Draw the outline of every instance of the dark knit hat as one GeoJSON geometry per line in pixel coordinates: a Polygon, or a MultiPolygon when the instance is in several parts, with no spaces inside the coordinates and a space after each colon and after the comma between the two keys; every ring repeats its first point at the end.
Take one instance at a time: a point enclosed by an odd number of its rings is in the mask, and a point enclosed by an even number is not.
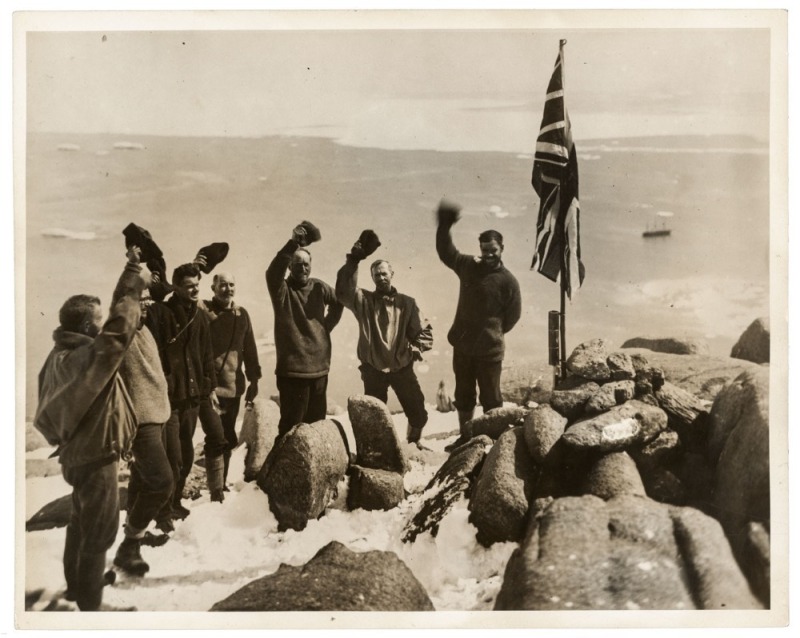
{"type": "Polygon", "coordinates": [[[122,231],[125,238],[125,244],[128,249],[134,244],[142,249],[141,261],[145,262],[162,257],[163,253],[147,230],[130,222],[130,224],[122,231]]]}
{"type": "Polygon", "coordinates": [[[197,253],[197,257],[203,256],[207,262],[205,266],[198,264],[198,266],[203,273],[208,274],[220,263],[226,258],[229,250],[229,244],[222,242],[220,243],[213,243],[207,246],[202,247],[197,253]]]}
{"type": "Polygon", "coordinates": [[[315,242],[319,241],[321,238],[321,233],[315,225],[308,221],[304,220],[298,225],[306,231],[306,237],[309,244],[315,242]]]}

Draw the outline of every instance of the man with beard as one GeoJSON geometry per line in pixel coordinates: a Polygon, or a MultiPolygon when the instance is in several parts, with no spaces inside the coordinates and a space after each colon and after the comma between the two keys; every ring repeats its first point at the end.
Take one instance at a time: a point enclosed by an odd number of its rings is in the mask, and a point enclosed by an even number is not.
{"type": "Polygon", "coordinates": [[[448,334],[448,341],[453,347],[453,368],[455,376],[455,405],[458,412],[460,437],[445,448],[448,452],[471,439],[470,424],[476,403],[476,382],[480,392],[480,400],[484,413],[503,404],[500,386],[501,369],[504,355],[504,334],[512,329],[521,317],[521,296],[518,281],[502,264],[503,236],[495,230],[484,231],[478,238],[481,256],[475,257],[461,254],[454,246],[450,231],[460,216],[460,206],[442,199],[437,212],[438,224],[436,236],[436,247],[440,260],[457,274],[460,281],[459,297],[454,322],[448,334]]]}
{"type": "Polygon", "coordinates": [[[357,351],[365,394],[387,403],[389,386],[393,389],[408,420],[407,442],[417,444],[428,418],[423,394],[413,368],[414,361],[422,361],[422,353],[432,348],[432,327],[422,314],[413,298],[398,292],[392,284],[394,272],[388,261],[379,259],[371,264],[370,271],[375,290],[371,291],[357,288],[358,263],[372,253],[380,242],[372,231],[364,231],[347,256],[346,262],[337,274],[336,295],[343,305],[353,312],[360,327],[357,351]]]}
{"type": "Polygon", "coordinates": [[[118,463],[121,456],[129,453],[136,430],[136,419],[130,397],[118,372],[140,322],[140,295],[145,286],[140,267],[141,249],[132,244],[128,250],[128,262],[116,286],[108,319],[103,323],[99,298],[88,295],[77,295],[69,298],[59,310],[60,325],[53,334],[55,344],[39,375],[39,401],[33,423],[51,445],[56,445],[65,481],[73,487],[71,517],[67,527],[63,558],[68,600],[75,600],[80,611],[103,610],[102,603],[106,554],[116,539],[119,523],[118,463]]]}
{"type": "Polygon", "coordinates": [[[337,300],[333,288],[321,280],[310,277],[312,258],[306,247],[321,238],[319,231],[311,222],[305,221],[293,229],[291,239],[280,249],[267,268],[266,281],[274,312],[274,329],[277,360],[275,370],[280,400],[279,439],[298,423],[311,423],[325,418],[327,410],[326,394],[331,355],[330,333],[340,320],[343,308],[337,300]],[[284,278],[287,268],[290,274],[284,278]]]}
{"type": "Polygon", "coordinates": [[[234,302],[236,287],[235,277],[229,272],[221,272],[214,275],[211,288],[214,294],[212,300],[204,300],[201,305],[210,320],[211,341],[217,379],[216,394],[220,405],[222,426],[229,448],[224,453],[224,480],[226,484],[231,453],[238,443],[235,426],[241,403],[241,397],[245,390],[245,376],[248,382],[245,398],[246,403],[252,402],[258,394],[258,383],[261,373],[251,320],[247,310],[234,302]]]}

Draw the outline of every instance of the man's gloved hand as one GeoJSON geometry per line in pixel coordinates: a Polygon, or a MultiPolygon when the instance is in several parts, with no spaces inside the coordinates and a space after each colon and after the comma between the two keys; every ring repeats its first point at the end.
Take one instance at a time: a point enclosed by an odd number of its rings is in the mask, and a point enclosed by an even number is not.
{"type": "Polygon", "coordinates": [[[250,382],[246,391],[245,396],[245,403],[251,403],[255,399],[258,393],[258,382],[259,381],[255,380],[250,382]]]}
{"type": "Polygon", "coordinates": [[[321,234],[319,230],[315,225],[308,221],[304,220],[297,226],[293,230],[292,239],[302,247],[304,247],[321,239],[321,234]]]}
{"type": "Polygon", "coordinates": [[[445,198],[442,198],[437,209],[437,220],[440,225],[454,225],[460,218],[461,206],[454,202],[450,201],[445,198]]]}
{"type": "Polygon", "coordinates": [[[363,231],[351,249],[350,256],[358,260],[362,260],[374,253],[381,244],[380,240],[375,232],[369,229],[363,231]]]}

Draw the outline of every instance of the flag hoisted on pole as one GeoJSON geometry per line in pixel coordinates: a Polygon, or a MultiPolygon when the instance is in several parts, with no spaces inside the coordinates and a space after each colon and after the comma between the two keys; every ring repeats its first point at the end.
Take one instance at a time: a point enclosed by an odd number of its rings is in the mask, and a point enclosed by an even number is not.
{"type": "Polygon", "coordinates": [[[580,210],[578,194],[578,170],[576,152],[572,137],[571,126],[564,99],[564,46],[567,40],[560,40],[558,57],[547,90],[543,115],[535,152],[532,176],[532,186],[541,200],[537,223],[535,251],[531,267],[553,281],[560,280],[562,289],[570,298],[583,282],[585,270],[581,260],[580,237],[580,210]]]}

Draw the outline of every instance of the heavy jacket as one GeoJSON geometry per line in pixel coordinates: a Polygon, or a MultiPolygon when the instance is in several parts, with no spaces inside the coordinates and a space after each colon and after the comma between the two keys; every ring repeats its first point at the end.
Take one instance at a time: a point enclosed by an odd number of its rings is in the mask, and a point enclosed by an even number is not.
{"type": "Polygon", "coordinates": [[[464,354],[490,361],[502,361],[504,354],[504,334],[512,329],[521,317],[521,297],[519,285],[516,279],[501,263],[495,268],[489,268],[480,258],[462,254],[454,247],[450,233],[450,225],[440,224],[437,230],[436,241],[437,252],[442,262],[459,276],[460,284],[459,297],[453,325],[448,333],[448,341],[455,349],[464,354]]]}
{"type": "Polygon", "coordinates": [[[357,288],[358,261],[349,256],[337,275],[336,295],[340,302],[355,314],[359,327],[357,354],[359,360],[380,371],[395,372],[412,363],[414,349],[420,353],[432,349],[432,326],[422,315],[413,297],[398,293],[393,287],[388,295],[357,288]]]}
{"type": "Polygon", "coordinates": [[[231,307],[224,307],[215,299],[201,301],[201,306],[209,318],[213,354],[217,381],[216,394],[220,397],[239,397],[245,392],[245,376],[250,383],[261,378],[261,373],[251,320],[246,310],[234,303],[231,307]],[[242,369],[244,364],[244,374],[242,369]]]}
{"type": "Polygon", "coordinates": [[[55,344],[39,375],[39,402],[33,423],[51,445],[56,445],[61,464],[71,468],[127,453],[130,449],[137,425],[129,395],[118,373],[119,368],[140,321],[139,299],[145,284],[139,265],[127,264],[119,280],[113,298],[118,300],[112,306],[108,318],[96,338],[58,328],[53,335],[55,344]]]}
{"type": "Polygon", "coordinates": [[[145,324],[151,331],[157,343],[168,384],[170,401],[174,405],[184,400],[205,398],[215,389],[217,382],[214,367],[208,316],[205,312],[196,306],[184,307],[174,293],[166,302],[155,303],[150,306],[145,324]]]}
{"type": "Polygon", "coordinates": [[[170,406],[167,381],[164,374],[155,339],[147,326],[142,326],[134,335],[132,342],[121,364],[119,372],[131,399],[138,424],[165,424],[170,417],[170,406]]]}
{"type": "Polygon", "coordinates": [[[304,286],[297,285],[293,280],[284,277],[298,244],[291,239],[274,257],[265,274],[267,286],[273,306],[275,321],[274,329],[277,359],[275,375],[311,379],[327,375],[330,367],[331,349],[330,333],[340,320],[343,308],[336,298],[333,288],[320,280],[311,277],[304,286]]]}

